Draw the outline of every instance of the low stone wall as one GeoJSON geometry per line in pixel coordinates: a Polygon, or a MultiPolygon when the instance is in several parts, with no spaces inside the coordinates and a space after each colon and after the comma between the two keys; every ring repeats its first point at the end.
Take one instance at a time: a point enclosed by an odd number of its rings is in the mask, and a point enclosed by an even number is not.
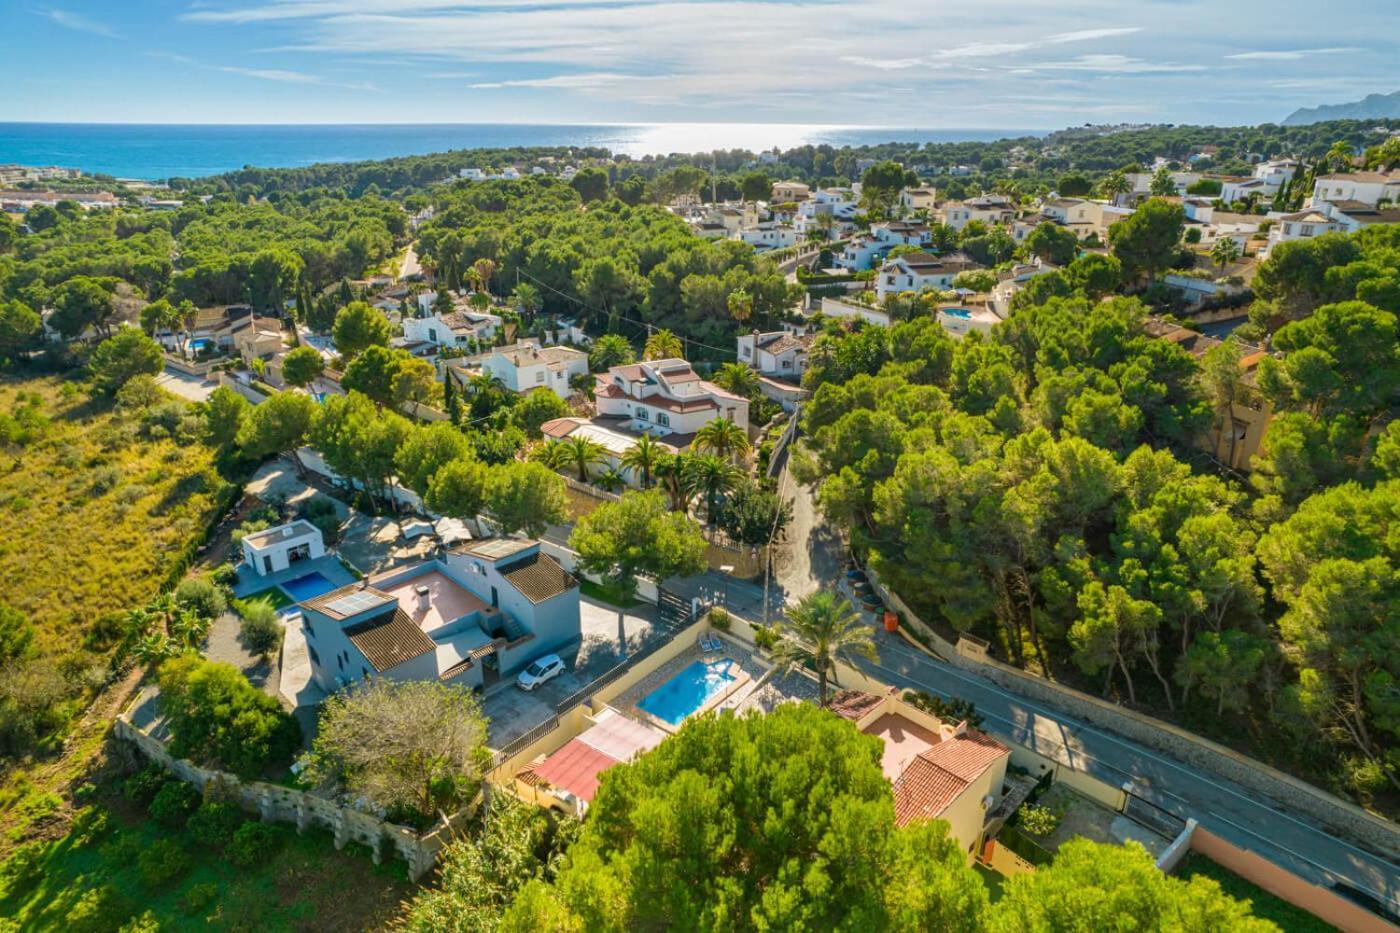
{"type": "Polygon", "coordinates": [[[201,362],[189,361],[167,352],[164,356],[166,365],[171,369],[184,374],[194,376],[205,376],[216,366],[223,362],[223,359],[212,359],[201,362]]]}
{"type": "Polygon", "coordinates": [[[349,841],[369,846],[375,864],[379,864],[387,850],[407,862],[409,877],[416,882],[433,867],[441,850],[476,811],[481,797],[426,834],[420,835],[407,827],[385,821],[371,814],[342,806],[331,800],[293,788],[256,781],[244,781],[231,774],[202,768],[185,759],[174,759],[162,742],[139,729],[123,714],[114,722],[114,734],[133,745],[149,760],[166,768],[178,778],[203,790],[212,783],[246,811],[258,815],[261,820],[294,823],[299,832],[317,824],[332,831],[336,848],[340,849],[349,841]]]}
{"type": "Polygon", "coordinates": [[[871,574],[871,582],[888,603],[904,615],[905,623],[929,636],[933,650],[953,666],[984,678],[1013,693],[1169,755],[1189,765],[1210,772],[1277,801],[1319,822],[1333,834],[1356,841],[1392,858],[1400,858],[1400,828],[1355,805],[1238,752],[1176,726],[1020,670],[986,656],[973,639],[963,639],[956,645],[949,644],[871,574]]]}

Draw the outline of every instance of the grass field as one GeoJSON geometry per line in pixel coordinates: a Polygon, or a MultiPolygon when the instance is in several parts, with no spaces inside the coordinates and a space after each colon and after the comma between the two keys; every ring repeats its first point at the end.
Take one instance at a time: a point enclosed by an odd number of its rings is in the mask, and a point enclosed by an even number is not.
{"type": "Polygon", "coordinates": [[[1254,916],[1272,921],[1287,933],[1324,933],[1335,930],[1332,926],[1255,885],[1204,856],[1192,852],[1186,859],[1176,874],[1184,880],[1199,875],[1211,878],[1219,883],[1226,894],[1240,900],[1252,901],[1254,916]]]}
{"type": "Polygon", "coordinates": [[[201,444],[143,436],[135,419],[117,414],[109,404],[94,404],[73,384],[56,377],[21,379],[4,377],[0,379],[0,413],[13,411],[21,393],[40,398],[39,410],[47,421],[36,439],[23,446],[0,446],[0,571],[4,600],[27,615],[37,627],[41,650],[62,654],[74,648],[101,615],[140,607],[156,595],[188,544],[197,538],[211,518],[224,482],[213,469],[211,452],[201,444]]]}
{"type": "Polygon", "coordinates": [[[376,867],[365,847],[351,846],[338,853],[328,832],[311,830],[299,837],[291,826],[278,826],[276,843],[269,854],[251,867],[236,867],[217,851],[194,841],[187,831],[164,829],[110,788],[103,788],[76,817],[68,834],[38,849],[27,871],[19,875],[13,867],[0,883],[0,913],[26,930],[114,930],[126,920],[149,912],[161,931],[222,929],[269,931],[366,930],[383,928],[415,888],[407,881],[403,862],[391,859],[376,867]],[[175,878],[154,883],[142,874],[138,859],[159,840],[173,840],[184,857],[175,878]]]}

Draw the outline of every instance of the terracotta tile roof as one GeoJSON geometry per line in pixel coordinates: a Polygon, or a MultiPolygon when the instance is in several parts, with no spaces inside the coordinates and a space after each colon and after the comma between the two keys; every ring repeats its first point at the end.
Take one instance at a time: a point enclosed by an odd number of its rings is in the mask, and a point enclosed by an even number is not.
{"type": "Polygon", "coordinates": [[[396,603],[392,610],[376,617],[349,627],[344,632],[350,640],[364,655],[376,671],[383,672],[404,662],[434,651],[436,645],[396,603]]]}
{"type": "Polygon", "coordinates": [[[954,802],[967,786],[969,782],[927,760],[921,756],[917,756],[893,784],[897,825],[902,826],[916,819],[935,819],[954,802]]]}
{"type": "Polygon", "coordinates": [[[533,768],[538,778],[546,781],[553,786],[567,791],[582,800],[591,802],[597,791],[601,773],[619,762],[615,759],[593,748],[576,737],[533,768]]]}
{"type": "Polygon", "coordinates": [[[1009,754],[1009,748],[981,731],[969,728],[961,735],[942,741],[920,754],[920,758],[939,767],[969,783],[980,775],[998,759],[1009,754]]]}
{"type": "Polygon", "coordinates": [[[514,563],[500,569],[504,578],[534,604],[538,604],[577,586],[577,581],[550,556],[536,552],[514,563]]]}
{"type": "Polygon", "coordinates": [[[829,710],[851,721],[857,721],[882,701],[880,697],[862,691],[851,689],[845,689],[833,695],[828,705],[829,710]]]}

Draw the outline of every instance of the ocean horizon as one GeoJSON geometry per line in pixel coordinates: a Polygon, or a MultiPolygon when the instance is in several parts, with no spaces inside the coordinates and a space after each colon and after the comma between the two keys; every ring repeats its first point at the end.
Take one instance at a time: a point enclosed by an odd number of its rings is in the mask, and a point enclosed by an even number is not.
{"type": "Polygon", "coordinates": [[[761,150],[823,144],[839,147],[897,142],[942,143],[1045,135],[1049,130],[982,128],[912,128],[842,125],[713,123],[589,124],[170,124],[0,123],[0,163],[77,168],[86,173],[147,180],[202,177],[254,166],[268,168],[296,168],[314,164],[382,159],[462,149],[549,146],[599,147],[632,157],[731,149],[761,150]]]}

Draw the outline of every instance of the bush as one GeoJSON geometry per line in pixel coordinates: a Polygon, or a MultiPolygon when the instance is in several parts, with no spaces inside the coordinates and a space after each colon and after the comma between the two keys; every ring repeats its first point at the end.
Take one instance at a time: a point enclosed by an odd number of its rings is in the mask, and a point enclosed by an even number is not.
{"type": "Polygon", "coordinates": [[[771,650],[776,647],[780,640],[778,635],[770,628],[766,628],[762,626],[754,626],[754,640],[757,647],[763,650],[771,650]]]}
{"type": "Polygon", "coordinates": [[[122,792],[126,799],[147,808],[159,792],[172,777],[161,765],[151,764],[125,780],[122,787],[122,792]]]}
{"type": "Polygon", "coordinates": [[[67,913],[65,928],[68,933],[109,933],[120,928],[135,912],[135,903],[111,885],[105,884],[86,891],[67,913]]]}
{"type": "Polygon", "coordinates": [[[300,509],[300,516],[321,531],[325,544],[333,544],[337,538],[341,521],[338,514],[336,504],[329,496],[315,495],[304,502],[300,509]]]}
{"type": "Polygon", "coordinates": [[[721,607],[712,607],[709,613],[709,623],[716,630],[725,632],[729,631],[731,624],[730,616],[727,610],[721,607]]]}
{"type": "Polygon", "coordinates": [[[178,829],[184,826],[200,804],[200,795],[196,789],[183,781],[173,780],[166,783],[155,796],[148,809],[152,817],[162,824],[172,829],[178,829]]]}
{"type": "Polygon", "coordinates": [[[193,839],[202,845],[219,848],[228,845],[245,821],[241,810],[236,804],[225,801],[207,801],[188,819],[187,828],[193,839]]]}
{"type": "Polygon", "coordinates": [[[268,823],[256,822],[247,822],[234,832],[232,839],[225,849],[225,855],[234,866],[245,868],[250,868],[266,860],[276,849],[281,841],[281,834],[276,826],[268,823]]]}
{"type": "Polygon", "coordinates": [[[1047,807],[1034,804],[1026,804],[1019,809],[1019,824],[1028,834],[1044,838],[1054,832],[1061,820],[1061,814],[1047,807]]]}
{"type": "Polygon", "coordinates": [[[249,650],[263,657],[271,655],[280,647],[284,632],[283,627],[270,601],[264,598],[246,601],[242,605],[243,618],[240,626],[240,638],[249,650]]]}
{"type": "Polygon", "coordinates": [[[177,604],[194,612],[204,619],[212,619],[222,614],[227,608],[225,597],[218,587],[208,578],[200,576],[188,578],[180,583],[175,592],[174,599],[177,604]]]}
{"type": "Polygon", "coordinates": [[[172,839],[164,838],[151,843],[140,855],[137,860],[137,867],[143,883],[152,888],[160,887],[172,881],[188,868],[189,860],[179,844],[172,839]]]}
{"type": "Polygon", "coordinates": [[[188,914],[195,915],[203,912],[217,899],[219,891],[217,884],[210,882],[192,885],[182,897],[179,903],[181,910],[188,914]]]}
{"type": "Polygon", "coordinates": [[[41,841],[35,840],[17,847],[0,866],[0,899],[14,899],[28,893],[43,873],[41,863],[47,845],[41,841]]]}
{"type": "Polygon", "coordinates": [[[301,731],[296,719],[283,710],[276,699],[256,688],[232,665],[207,661],[197,656],[185,655],[165,661],[159,669],[160,704],[173,734],[169,749],[175,756],[192,758],[196,763],[224,768],[245,777],[255,777],[272,764],[287,761],[301,742],[301,731]]]}

